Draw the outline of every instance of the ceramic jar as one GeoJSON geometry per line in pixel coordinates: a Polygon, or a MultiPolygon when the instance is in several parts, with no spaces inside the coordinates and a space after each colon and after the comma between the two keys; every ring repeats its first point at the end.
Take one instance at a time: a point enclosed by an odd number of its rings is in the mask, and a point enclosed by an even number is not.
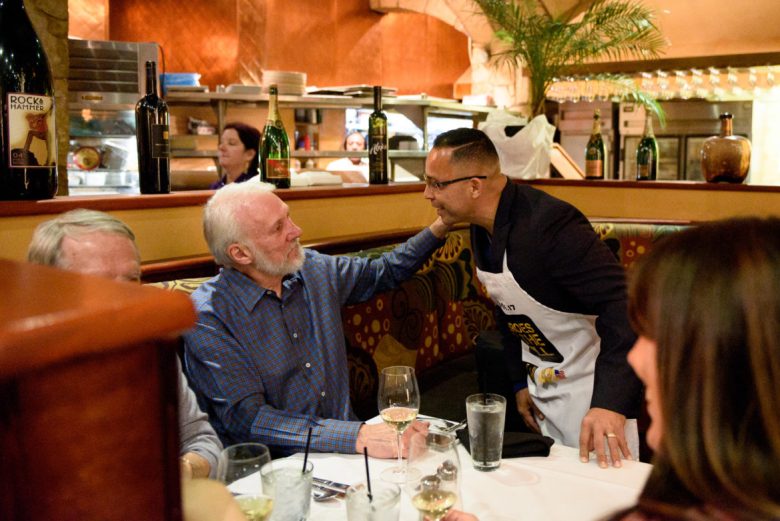
{"type": "Polygon", "coordinates": [[[702,172],[707,182],[717,182],[742,183],[746,177],[750,166],[751,145],[749,140],[745,137],[733,135],[732,115],[724,112],[720,115],[721,125],[721,131],[719,136],[714,136],[707,139],[702,146],[701,155],[702,172]]]}

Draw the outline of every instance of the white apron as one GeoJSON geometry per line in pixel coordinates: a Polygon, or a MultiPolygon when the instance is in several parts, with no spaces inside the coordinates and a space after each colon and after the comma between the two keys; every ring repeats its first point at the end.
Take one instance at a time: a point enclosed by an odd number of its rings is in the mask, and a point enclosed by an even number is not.
{"type": "MultiPolygon", "coordinates": [[[[505,254],[502,273],[493,273],[477,270],[478,277],[485,286],[490,297],[508,318],[509,328],[515,338],[521,342],[523,360],[529,368],[528,381],[529,392],[534,402],[546,418],[539,421],[542,433],[567,446],[578,447],[581,422],[590,407],[593,390],[595,363],[600,350],[600,338],[595,328],[596,316],[563,312],[545,306],[534,299],[520,287],[507,266],[507,259],[505,254]]],[[[636,419],[626,421],[626,439],[633,458],[639,458],[638,435],[636,419]]]]}

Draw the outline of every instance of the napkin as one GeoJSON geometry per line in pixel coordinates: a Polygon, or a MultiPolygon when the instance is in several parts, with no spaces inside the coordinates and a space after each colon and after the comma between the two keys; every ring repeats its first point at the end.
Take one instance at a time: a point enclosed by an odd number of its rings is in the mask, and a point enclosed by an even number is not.
{"type": "MultiPolygon", "coordinates": [[[[545,457],[549,456],[550,448],[555,441],[551,438],[540,434],[521,432],[504,432],[503,442],[502,458],[509,458],[539,456],[545,457]]],[[[470,452],[470,441],[467,429],[463,429],[457,434],[460,441],[466,449],[470,452]]]]}

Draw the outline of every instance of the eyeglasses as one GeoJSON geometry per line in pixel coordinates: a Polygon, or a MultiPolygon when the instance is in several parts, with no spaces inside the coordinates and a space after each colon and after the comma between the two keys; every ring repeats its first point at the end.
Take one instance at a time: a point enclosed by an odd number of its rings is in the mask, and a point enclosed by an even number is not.
{"type": "Polygon", "coordinates": [[[472,176],[462,177],[444,181],[438,181],[428,177],[429,176],[425,175],[423,177],[425,184],[433,190],[438,191],[452,184],[463,181],[474,179],[486,179],[488,176],[472,176]]]}

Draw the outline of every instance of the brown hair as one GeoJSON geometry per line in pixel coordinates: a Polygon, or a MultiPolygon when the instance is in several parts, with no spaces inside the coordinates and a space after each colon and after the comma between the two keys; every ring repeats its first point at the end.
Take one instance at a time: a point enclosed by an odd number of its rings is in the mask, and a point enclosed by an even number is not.
{"type": "Polygon", "coordinates": [[[253,126],[239,122],[231,122],[224,126],[223,131],[229,129],[235,130],[239,138],[246,150],[253,150],[255,153],[247,169],[248,178],[256,176],[259,172],[259,161],[261,136],[261,132],[253,126]]]}
{"type": "Polygon", "coordinates": [[[656,342],[658,381],[664,430],[651,474],[638,505],[660,501],[690,507],[710,506],[727,511],[739,519],[764,520],[780,518],[780,219],[743,218],[704,224],[665,238],[638,264],[632,275],[629,294],[629,315],[637,333],[656,342]]]}

